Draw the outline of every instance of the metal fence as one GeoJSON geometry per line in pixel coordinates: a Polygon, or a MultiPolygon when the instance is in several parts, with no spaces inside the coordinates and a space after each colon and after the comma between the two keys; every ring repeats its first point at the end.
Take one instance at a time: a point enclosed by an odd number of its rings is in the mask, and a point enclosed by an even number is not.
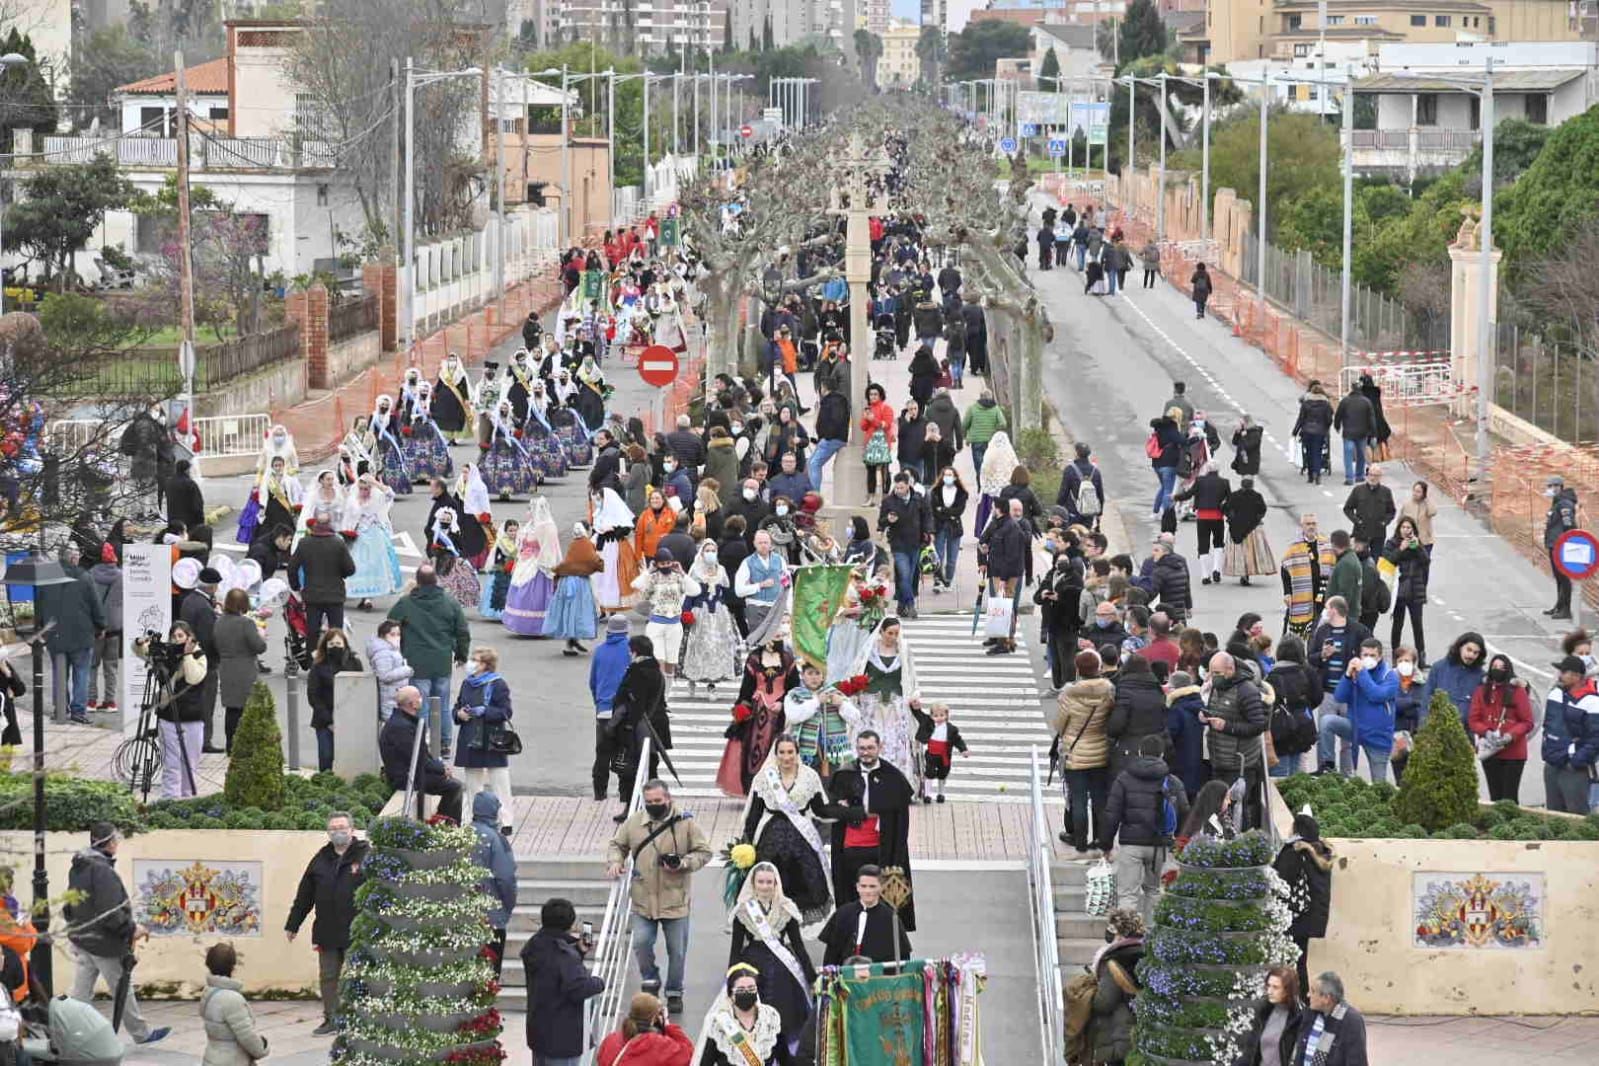
{"type": "Polygon", "coordinates": [[[1577,443],[1599,440],[1599,368],[1594,367],[1592,357],[1575,347],[1551,343],[1513,323],[1498,323],[1495,362],[1495,402],[1512,414],[1565,441],[1577,443]]]}
{"type": "MultiPolygon", "coordinates": [[[[77,395],[116,399],[147,398],[153,399],[174,397],[184,388],[175,347],[133,348],[96,361],[74,383],[77,395]]],[[[299,357],[299,326],[293,324],[217,344],[196,348],[195,390],[213,388],[282,361],[299,357]]]]}
{"type": "MultiPolygon", "coordinates": [[[[1401,350],[1443,352],[1450,348],[1448,315],[1424,315],[1412,311],[1400,302],[1358,284],[1352,284],[1349,345],[1356,353],[1401,350]]],[[[1337,339],[1342,327],[1342,273],[1317,264],[1308,250],[1288,251],[1266,244],[1266,292],[1269,298],[1300,320],[1337,339]]],[[[1253,234],[1244,234],[1243,282],[1252,288],[1258,283],[1259,259],[1257,240],[1253,234]]]]}
{"type": "Polygon", "coordinates": [[[195,388],[213,387],[276,363],[299,356],[300,333],[298,325],[290,324],[276,329],[243,337],[216,345],[198,349],[195,388]]]}
{"type": "Polygon", "coordinates": [[[330,341],[338,341],[359,333],[378,328],[378,297],[373,293],[360,298],[340,301],[331,306],[328,313],[328,336],[330,341]]]}

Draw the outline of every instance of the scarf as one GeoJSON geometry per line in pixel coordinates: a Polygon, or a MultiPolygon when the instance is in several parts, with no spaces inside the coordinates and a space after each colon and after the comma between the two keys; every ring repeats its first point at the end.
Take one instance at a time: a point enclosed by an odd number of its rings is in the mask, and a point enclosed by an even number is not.
{"type": "Polygon", "coordinates": [[[1288,620],[1290,624],[1304,626],[1313,621],[1315,613],[1315,580],[1318,568],[1324,582],[1336,562],[1329,542],[1318,536],[1314,557],[1308,542],[1298,539],[1284,550],[1281,567],[1288,573],[1290,581],[1290,602],[1288,608],[1288,620]],[[1313,567],[1313,559],[1317,566],[1313,567]]]}

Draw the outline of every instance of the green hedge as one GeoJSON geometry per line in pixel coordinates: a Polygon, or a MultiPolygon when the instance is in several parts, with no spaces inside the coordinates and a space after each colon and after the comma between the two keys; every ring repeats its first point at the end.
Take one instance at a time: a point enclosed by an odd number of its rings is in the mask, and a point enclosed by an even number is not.
{"type": "Polygon", "coordinates": [[[363,774],[348,783],[331,773],[320,773],[308,778],[291,775],[283,777],[284,804],[282,809],[274,811],[231,805],[223,794],[179,800],[165,800],[152,804],[146,813],[145,821],[150,829],[216,829],[323,830],[329,815],[337,810],[351,813],[358,827],[363,827],[379,813],[393,791],[375,774],[363,774]]]}
{"type": "Polygon", "coordinates": [[[1404,823],[1396,809],[1397,790],[1387,783],[1371,784],[1360,778],[1331,774],[1316,776],[1303,774],[1276,781],[1279,792],[1291,811],[1309,803],[1324,836],[1337,838],[1462,839],[1599,841],[1599,814],[1581,818],[1551,816],[1522,808],[1506,800],[1489,805],[1476,804],[1475,809],[1431,832],[1418,823],[1404,823]]]}
{"type": "MultiPolygon", "coordinates": [[[[86,832],[91,823],[102,820],[112,822],[127,836],[147,828],[128,786],[111,781],[81,778],[60,772],[52,772],[46,775],[46,828],[53,831],[86,832]]],[[[33,779],[30,773],[0,772],[0,830],[31,830],[33,826],[33,779]]]]}

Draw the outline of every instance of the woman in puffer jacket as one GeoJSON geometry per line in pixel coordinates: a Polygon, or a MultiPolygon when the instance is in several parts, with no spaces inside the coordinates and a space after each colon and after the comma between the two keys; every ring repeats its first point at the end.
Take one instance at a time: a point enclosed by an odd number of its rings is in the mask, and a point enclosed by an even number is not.
{"type": "Polygon", "coordinates": [[[232,977],[238,961],[237,952],[229,942],[220,942],[207,950],[205,961],[208,972],[205,991],[200,1002],[200,1013],[206,1033],[207,1041],[201,1066],[248,1066],[268,1056],[268,1042],[257,1031],[252,1012],[242,992],[242,983],[232,977]]]}
{"type": "Polygon", "coordinates": [[[1112,781],[1128,764],[1138,757],[1141,741],[1147,736],[1157,736],[1162,740],[1163,759],[1171,756],[1171,743],[1166,724],[1167,701],[1165,692],[1154,677],[1148,661],[1135,653],[1122,661],[1115,680],[1115,702],[1107,724],[1107,734],[1111,742],[1110,777],[1112,781]]]}

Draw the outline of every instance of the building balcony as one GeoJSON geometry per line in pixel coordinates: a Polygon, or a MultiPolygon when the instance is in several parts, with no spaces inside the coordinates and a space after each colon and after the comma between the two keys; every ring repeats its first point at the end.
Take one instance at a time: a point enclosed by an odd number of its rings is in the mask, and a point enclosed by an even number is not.
{"type": "MultiPolygon", "coordinates": [[[[15,149],[12,165],[20,168],[45,165],[89,163],[101,153],[113,157],[120,166],[137,169],[176,169],[178,139],[134,136],[115,138],[88,136],[45,136],[36,155],[30,130],[15,130],[15,149]]],[[[191,141],[190,166],[197,171],[331,169],[337,165],[337,152],[325,142],[272,138],[228,138],[195,136],[191,141]]]]}
{"type": "Polygon", "coordinates": [[[1343,132],[1342,137],[1351,141],[1353,164],[1358,172],[1400,173],[1412,178],[1419,173],[1451,168],[1460,165],[1481,140],[1481,130],[1426,127],[1412,127],[1407,129],[1358,130],[1343,132]]]}

